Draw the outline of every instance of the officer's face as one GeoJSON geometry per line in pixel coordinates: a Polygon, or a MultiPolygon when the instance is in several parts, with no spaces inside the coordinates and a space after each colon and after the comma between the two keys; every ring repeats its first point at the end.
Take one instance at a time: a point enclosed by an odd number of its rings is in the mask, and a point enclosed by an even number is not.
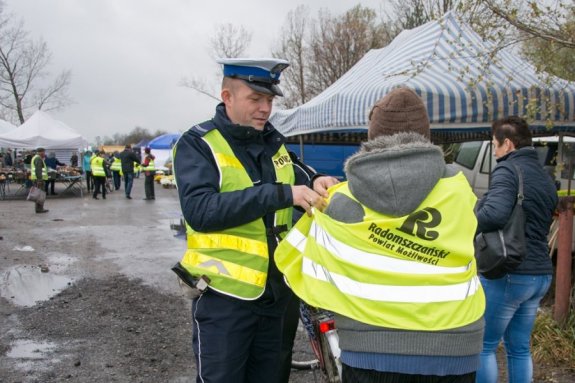
{"type": "Polygon", "coordinates": [[[222,90],[222,98],[225,104],[228,116],[233,123],[239,124],[245,126],[250,126],[258,130],[262,130],[270,115],[272,110],[272,104],[274,96],[257,92],[249,87],[242,80],[233,80],[230,85],[222,90]]]}

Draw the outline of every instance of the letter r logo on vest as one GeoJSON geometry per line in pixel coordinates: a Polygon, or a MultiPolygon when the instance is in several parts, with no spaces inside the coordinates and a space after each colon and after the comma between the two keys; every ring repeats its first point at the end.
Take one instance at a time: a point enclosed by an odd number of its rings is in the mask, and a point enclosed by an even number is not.
{"type": "Polygon", "coordinates": [[[437,239],[440,234],[436,231],[428,230],[438,226],[442,220],[441,213],[435,208],[428,207],[410,214],[398,230],[408,234],[422,239],[431,241],[437,239]]]}

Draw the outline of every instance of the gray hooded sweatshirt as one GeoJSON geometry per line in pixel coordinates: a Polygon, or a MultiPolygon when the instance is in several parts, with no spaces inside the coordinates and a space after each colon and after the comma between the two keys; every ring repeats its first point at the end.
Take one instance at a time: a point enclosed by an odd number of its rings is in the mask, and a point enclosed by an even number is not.
{"type": "MultiPolygon", "coordinates": [[[[432,332],[403,330],[372,326],[336,314],[336,325],[338,329],[343,362],[352,367],[409,374],[434,375],[459,375],[475,371],[478,366],[482,343],[484,323],[482,319],[461,328],[432,332]]],[[[359,151],[345,162],[345,171],[351,192],[359,202],[372,210],[395,217],[410,214],[420,205],[441,178],[455,176],[455,171],[445,164],[442,150],[417,133],[400,133],[392,136],[382,136],[364,143],[359,151]]],[[[335,194],[324,213],[337,220],[346,223],[361,222],[364,215],[363,207],[343,194],[335,194]]]]}

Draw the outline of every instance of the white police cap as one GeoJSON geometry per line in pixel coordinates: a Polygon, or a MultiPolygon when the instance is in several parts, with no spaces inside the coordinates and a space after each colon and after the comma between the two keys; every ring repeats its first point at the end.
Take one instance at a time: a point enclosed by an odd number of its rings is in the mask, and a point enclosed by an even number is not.
{"type": "Polygon", "coordinates": [[[280,74],[285,69],[290,65],[288,61],[282,59],[268,58],[254,59],[256,58],[223,58],[215,60],[219,63],[223,65],[223,73],[225,77],[237,78],[245,81],[248,86],[258,92],[272,95],[283,96],[282,90],[278,87],[280,74]]]}

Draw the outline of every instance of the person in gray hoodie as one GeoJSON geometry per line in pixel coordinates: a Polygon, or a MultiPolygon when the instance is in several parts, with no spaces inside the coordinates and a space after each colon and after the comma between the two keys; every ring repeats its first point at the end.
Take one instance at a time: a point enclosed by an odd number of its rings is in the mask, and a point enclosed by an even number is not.
{"type": "Polygon", "coordinates": [[[340,341],[343,382],[375,382],[380,383],[423,382],[474,382],[482,346],[485,300],[477,275],[473,252],[473,237],[477,223],[472,210],[476,200],[466,179],[445,164],[442,149],[430,143],[430,125],[425,105],[413,90],[398,87],[375,104],[370,114],[368,138],[358,152],[346,161],[345,171],[348,182],[332,188],[328,205],[324,212],[314,211],[314,217],[304,217],[281,244],[276,253],[276,262],[295,293],[308,303],[334,312],[340,341]]]}

